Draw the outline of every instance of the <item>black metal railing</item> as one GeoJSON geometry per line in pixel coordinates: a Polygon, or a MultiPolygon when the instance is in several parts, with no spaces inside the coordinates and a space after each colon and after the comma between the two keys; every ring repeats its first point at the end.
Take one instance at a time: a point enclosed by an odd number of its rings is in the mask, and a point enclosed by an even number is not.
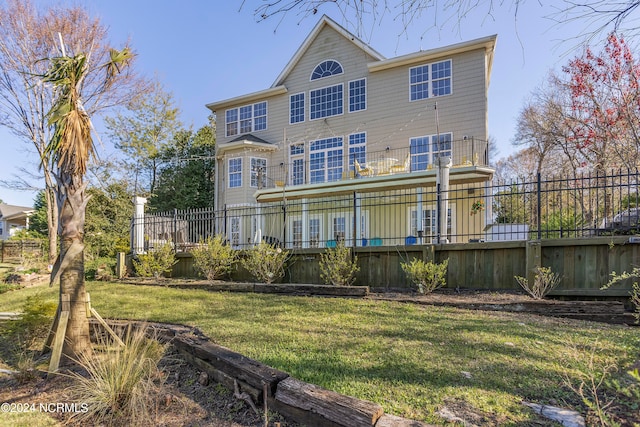
{"type": "Polygon", "coordinates": [[[470,138],[448,142],[446,147],[436,147],[430,146],[430,151],[417,153],[409,147],[391,149],[387,146],[384,150],[370,151],[364,153],[351,151],[347,148],[342,150],[342,155],[331,159],[332,166],[329,172],[324,168],[318,171],[327,173],[314,174],[313,167],[307,157],[302,156],[298,159],[293,158],[291,162],[268,166],[257,171],[258,175],[256,181],[260,189],[310,184],[343,180],[367,178],[371,177],[424,171],[435,168],[434,161],[441,152],[451,155],[453,167],[474,166],[488,166],[488,145],[487,141],[470,138]]]}
{"type": "MultiPolygon", "coordinates": [[[[387,246],[421,244],[440,242],[461,243],[490,240],[518,240],[568,238],[635,233],[640,227],[640,175],[637,169],[597,174],[586,174],[568,177],[543,177],[539,175],[527,180],[451,185],[447,193],[434,186],[348,193],[337,196],[290,200],[285,197],[278,201],[245,206],[226,207],[216,210],[204,209],[148,214],[144,216],[144,245],[147,250],[170,240],[179,251],[186,251],[207,237],[220,233],[236,248],[249,247],[262,240],[290,248],[316,248],[330,247],[341,241],[350,246],[387,246]],[[446,236],[439,234],[438,201],[448,204],[446,236]]],[[[136,229],[134,220],[132,230],[136,229]]]]}

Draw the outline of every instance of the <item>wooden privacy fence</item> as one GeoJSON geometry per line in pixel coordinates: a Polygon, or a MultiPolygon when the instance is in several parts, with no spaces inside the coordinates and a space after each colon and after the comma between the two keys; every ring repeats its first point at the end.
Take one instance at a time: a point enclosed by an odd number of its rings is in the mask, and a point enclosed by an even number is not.
{"type": "MultiPolygon", "coordinates": [[[[359,269],[355,284],[385,290],[403,289],[407,290],[413,287],[402,270],[401,263],[415,258],[440,262],[449,259],[447,278],[447,287],[452,289],[503,290],[521,290],[513,276],[520,276],[532,278],[534,269],[539,266],[549,267],[564,278],[552,295],[581,296],[627,296],[631,287],[631,283],[604,291],[599,290],[610,278],[611,273],[629,271],[640,264],[640,244],[630,242],[629,236],[609,236],[603,237],[564,239],[549,239],[526,241],[501,241],[459,244],[392,246],[355,248],[359,269]]],[[[319,262],[324,249],[300,249],[292,252],[284,282],[321,284],[319,262]]],[[[180,253],[173,271],[173,277],[196,277],[190,253],[180,253]]],[[[232,280],[252,281],[248,273],[239,269],[234,272],[232,280]]]]}
{"type": "Polygon", "coordinates": [[[25,256],[41,256],[43,252],[43,246],[41,242],[36,240],[21,240],[17,241],[0,241],[0,262],[22,262],[25,256]]]}

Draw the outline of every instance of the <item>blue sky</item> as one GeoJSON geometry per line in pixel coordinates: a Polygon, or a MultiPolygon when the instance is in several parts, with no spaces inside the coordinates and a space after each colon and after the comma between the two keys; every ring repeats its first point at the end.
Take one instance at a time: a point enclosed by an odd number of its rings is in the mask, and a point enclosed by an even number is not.
{"type": "MultiPolygon", "coordinates": [[[[268,88],[277,77],[323,13],[351,31],[355,31],[334,7],[321,8],[318,15],[304,18],[294,13],[257,23],[252,9],[263,0],[248,0],[240,11],[241,0],[207,1],[125,0],[77,1],[83,5],[109,28],[110,39],[115,46],[122,46],[128,39],[138,55],[137,69],[147,76],[156,76],[174,96],[185,124],[198,128],[205,124],[209,113],[204,104],[268,88]]],[[[370,26],[360,37],[387,58],[495,34],[498,38],[489,93],[489,132],[497,141],[500,158],[515,151],[511,144],[519,111],[534,89],[544,83],[549,70],[558,70],[577,54],[578,41],[565,41],[581,33],[583,22],[557,25],[545,17],[552,11],[535,0],[520,6],[517,18],[509,5],[496,8],[490,15],[484,7],[472,12],[460,23],[446,23],[440,29],[433,27],[433,16],[424,14],[403,33],[401,23],[393,18],[397,13],[392,9],[379,25],[370,26]]],[[[36,172],[36,159],[28,144],[16,139],[0,128],[2,151],[0,158],[0,179],[9,180],[23,167],[36,172]]],[[[9,204],[31,206],[36,193],[15,191],[0,188],[0,199],[9,204]]],[[[101,157],[113,156],[115,152],[106,136],[102,133],[103,146],[99,147],[101,157]]],[[[44,0],[35,3],[41,6],[60,3],[44,0]]]]}

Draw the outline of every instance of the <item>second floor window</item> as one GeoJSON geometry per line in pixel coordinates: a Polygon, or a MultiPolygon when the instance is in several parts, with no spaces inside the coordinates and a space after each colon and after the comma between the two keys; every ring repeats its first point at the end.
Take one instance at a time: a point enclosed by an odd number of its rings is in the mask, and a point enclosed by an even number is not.
{"type": "Polygon", "coordinates": [[[261,102],[232,109],[226,110],[225,121],[226,136],[230,136],[257,131],[265,130],[267,127],[267,101],[261,102]]]}
{"type": "Polygon", "coordinates": [[[310,91],[310,119],[313,120],[343,114],[343,84],[340,84],[310,91]]]}
{"type": "Polygon", "coordinates": [[[309,166],[311,183],[317,183],[337,181],[342,179],[343,163],[343,141],[342,137],[334,137],[314,141],[310,143],[309,166]]]}
{"type": "Polygon", "coordinates": [[[358,161],[361,165],[366,163],[366,133],[362,132],[362,133],[349,134],[349,166],[350,170],[355,170],[354,161],[358,161]]]}
{"type": "Polygon", "coordinates": [[[452,76],[452,60],[443,61],[410,68],[410,100],[413,101],[434,97],[448,95],[452,92],[451,80],[452,76]]]}
{"type": "Polygon", "coordinates": [[[229,160],[228,164],[229,168],[228,175],[229,173],[228,182],[229,188],[236,188],[242,186],[242,158],[234,158],[229,160]]]}
{"type": "Polygon", "coordinates": [[[439,140],[437,135],[430,135],[412,138],[410,140],[411,167],[411,171],[422,171],[428,169],[429,165],[433,165],[438,157],[446,156],[451,158],[452,154],[452,133],[439,134],[439,140]]]}
{"type": "Polygon", "coordinates": [[[266,187],[266,183],[267,179],[266,175],[267,173],[266,167],[267,163],[266,159],[262,158],[251,158],[251,187],[258,188],[262,188],[266,187]]]}

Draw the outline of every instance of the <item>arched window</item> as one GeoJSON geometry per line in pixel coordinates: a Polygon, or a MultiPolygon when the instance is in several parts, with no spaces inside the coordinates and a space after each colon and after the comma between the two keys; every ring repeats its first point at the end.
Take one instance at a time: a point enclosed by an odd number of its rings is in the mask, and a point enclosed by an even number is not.
{"type": "Polygon", "coordinates": [[[335,75],[343,74],[343,70],[341,64],[336,61],[332,60],[327,60],[317,65],[313,71],[311,75],[311,80],[315,80],[335,75]]]}

